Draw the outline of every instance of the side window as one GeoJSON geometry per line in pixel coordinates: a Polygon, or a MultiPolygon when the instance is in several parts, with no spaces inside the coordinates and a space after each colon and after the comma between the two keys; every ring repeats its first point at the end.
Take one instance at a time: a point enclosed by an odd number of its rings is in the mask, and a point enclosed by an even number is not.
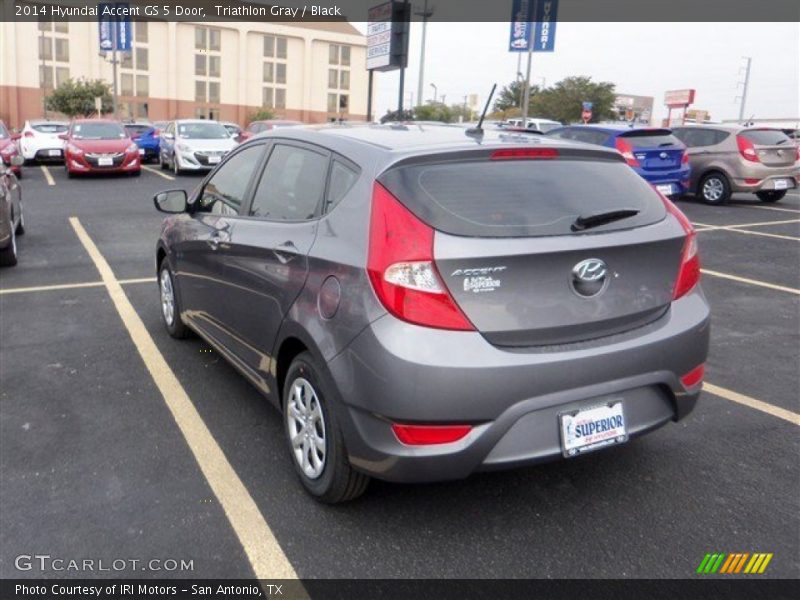
{"type": "Polygon", "coordinates": [[[323,213],[327,213],[344,197],[358,178],[358,173],[340,161],[335,159],[332,165],[329,183],[323,213]]]}
{"type": "Polygon", "coordinates": [[[327,156],[305,148],[279,144],[273,149],[253,198],[250,215],[277,221],[300,221],[314,218],[324,190],[328,166],[327,156]]]}
{"type": "Polygon", "coordinates": [[[714,145],[719,144],[726,140],[731,134],[727,131],[717,130],[713,131],[714,136],[713,143],[714,145]]]}
{"type": "Polygon", "coordinates": [[[239,214],[249,182],[264,150],[264,144],[258,144],[242,150],[229,158],[214,174],[205,186],[198,201],[198,211],[203,212],[228,216],[234,216],[239,214]]]}

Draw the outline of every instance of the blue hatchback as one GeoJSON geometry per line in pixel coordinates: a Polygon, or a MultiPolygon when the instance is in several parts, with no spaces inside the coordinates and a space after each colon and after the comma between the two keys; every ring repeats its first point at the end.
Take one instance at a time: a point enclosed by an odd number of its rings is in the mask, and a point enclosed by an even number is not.
{"type": "Polygon", "coordinates": [[[159,148],[160,138],[158,130],[152,125],[145,123],[125,123],[124,127],[127,133],[139,148],[140,157],[143,162],[147,162],[157,160],[159,156],[159,148]]]}
{"type": "Polygon", "coordinates": [[[685,145],[672,134],[671,130],[664,128],[633,128],[627,125],[572,125],[550,130],[546,136],[615,148],[622,154],[626,161],[638,174],[655,187],[658,191],[667,196],[678,196],[688,191],[690,175],[690,167],[685,145]]]}

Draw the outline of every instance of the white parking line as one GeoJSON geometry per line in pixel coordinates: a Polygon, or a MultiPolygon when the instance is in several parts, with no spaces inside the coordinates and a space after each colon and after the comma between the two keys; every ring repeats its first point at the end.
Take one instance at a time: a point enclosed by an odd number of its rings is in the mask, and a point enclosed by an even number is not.
{"type": "Polygon", "coordinates": [[[40,165],[40,167],[49,186],[55,186],[55,181],[46,165],[40,165]]]}
{"type": "Polygon", "coordinates": [[[706,382],[703,385],[703,390],[719,397],[732,401],[785,420],[796,425],[800,425],[800,415],[791,411],[733,391],[706,382]]]}
{"type": "Polygon", "coordinates": [[[692,223],[695,225],[708,229],[727,229],[744,228],[760,226],[780,225],[783,224],[800,223],[800,219],[787,219],[787,220],[747,223],[743,224],[721,225],[714,225],[699,223],[692,223]]]}
{"type": "Polygon", "coordinates": [[[777,285],[761,281],[737,276],[706,269],[701,269],[701,273],[705,275],[709,275],[720,278],[736,281],[742,283],[748,284],[793,294],[800,295],[800,289],[777,285]]]}
{"type": "Polygon", "coordinates": [[[143,165],[140,167],[144,170],[169,180],[174,180],[175,177],[159,169],[143,165]]]}
{"type": "Polygon", "coordinates": [[[790,221],[772,222],[732,226],[718,226],[695,222],[691,223],[696,227],[695,232],[716,231],[726,231],[749,235],[752,235],[794,241],[800,241],[800,237],[789,236],[759,231],[748,230],[739,228],[744,226],[763,225],[800,222],[800,220],[788,220],[790,221]]]}
{"type": "Polygon", "coordinates": [[[778,207],[771,206],[749,205],[731,205],[743,208],[750,208],[762,210],[767,210],[800,214],[800,210],[778,207]]]}
{"type": "MultiPolygon", "coordinates": [[[[25,287],[0,289],[0,295],[49,291],[53,291],[73,289],[101,287],[105,285],[101,280],[96,282],[87,282],[25,287]]],[[[125,285],[143,283],[155,283],[157,278],[152,277],[148,278],[142,278],[118,280],[121,285],[125,285]]]]}
{"type": "Polygon", "coordinates": [[[129,335],[185,439],[199,466],[220,504],[243,548],[258,579],[298,578],[295,572],[249,492],[231,465],[176,376],[167,363],[115,276],[110,266],[84,228],[77,217],[70,217],[70,224],[94,263],[129,335]]]}

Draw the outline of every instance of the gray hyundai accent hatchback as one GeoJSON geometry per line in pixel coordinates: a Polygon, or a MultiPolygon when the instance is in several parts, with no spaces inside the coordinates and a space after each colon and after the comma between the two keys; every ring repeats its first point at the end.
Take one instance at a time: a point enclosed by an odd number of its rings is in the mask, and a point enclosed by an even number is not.
{"type": "Polygon", "coordinates": [[[170,335],[181,338],[192,329],[214,347],[281,410],[291,459],[305,488],[320,501],[341,502],[362,494],[370,476],[392,481],[415,482],[462,478],[479,471],[517,467],[562,457],[570,458],[621,443],[688,415],[701,390],[709,337],[709,308],[699,284],[700,272],[695,232],[683,214],[628,167],[619,152],[598,147],[491,131],[466,135],[461,127],[398,125],[284,129],[256,137],[234,150],[189,197],[181,190],[162,192],[153,199],[160,211],[178,213],[164,221],[156,256],[163,320],[170,335]]]}

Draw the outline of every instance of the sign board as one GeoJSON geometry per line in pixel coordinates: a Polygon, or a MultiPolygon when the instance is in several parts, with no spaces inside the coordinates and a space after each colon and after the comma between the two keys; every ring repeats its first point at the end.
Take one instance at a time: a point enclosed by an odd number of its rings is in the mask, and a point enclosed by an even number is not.
{"type": "Polygon", "coordinates": [[[536,8],[534,13],[535,25],[533,40],[533,52],[553,52],[555,45],[556,22],[557,14],[558,0],[538,0],[536,4],[536,8]]]}
{"type": "Polygon", "coordinates": [[[125,2],[119,2],[117,3],[104,3],[98,4],[98,12],[99,44],[100,50],[106,52],[114,49],[114,45],[113,41],[116,37],[116,50],[123,51],[131,51],[133,44],[133,30],[129,16],[115,17],[104,13],[106,8],[129,9],[129,3],[125,2]]]}
{"type": "Polygon", "coordinates": [[[510,26],[510,33],[508,50],[511,52],[528,52],[528,44],[531,37],[533,26],[533,8],[534,0],[514,0],[512,6],[512,12],[510,26]]]}
{"type": "Polygon", "coordinates": [[[407,63],[408,45],[408,26],[410,11],[409,5],[403,2],[394,0],[373,7],[368,10],[367,53],[366,69],[371,70],[387,71],[405,67],[407,63]]]}
{"type": "Polygon", "coordinates": [[[685,107],[692,104],[694,101],[695,93],[695,89],[685,89],[681,90],[673,90],[665,92],[664,104],[669,107],[685,107]]]}

